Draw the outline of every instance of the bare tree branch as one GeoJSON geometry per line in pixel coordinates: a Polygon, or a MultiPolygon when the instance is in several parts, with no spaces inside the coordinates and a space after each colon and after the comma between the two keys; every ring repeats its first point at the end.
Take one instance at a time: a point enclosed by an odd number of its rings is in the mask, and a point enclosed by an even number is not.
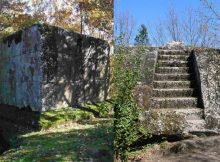
{"type": "Polygon", "coordinates": [[[210,2],[207,0],[199,0],[213,13],[216,17],[216,18],[220,20],[220,13],[217,12],[211,3],[212,2],[210,2]]]}
{"type": "Polygon", "coordinates": [[[170,8],[168,12],[167,21],[167,28],[169,33],[171,37],[174,41],[181,41],[181,30],[178,16],[174,8],[170,8]]]}
{"type": "Polygon", "coordinates": [[[134,20],[131,14],[127,13],[117,13],[115,19],[115,31],[114,31],[116,35],[116,38],[120,38],[120,42],[116,42],[119,44],[129,45],[130,44],[132,39],[133,39],[134,34],[135,24],[134,20]]]}

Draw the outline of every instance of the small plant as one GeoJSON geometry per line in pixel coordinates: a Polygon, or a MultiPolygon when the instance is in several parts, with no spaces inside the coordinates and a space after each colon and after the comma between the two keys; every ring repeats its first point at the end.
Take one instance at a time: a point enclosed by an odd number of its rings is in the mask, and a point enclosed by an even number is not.
{"type": "Polygon", "coordinates": [[[111,106],[110,106],[106,103],[105,102],[101,102],[99,106],[98,105],[98,110],[100,114],[100,117],[108,117],[109,115],[109,113],[111,106]]]}

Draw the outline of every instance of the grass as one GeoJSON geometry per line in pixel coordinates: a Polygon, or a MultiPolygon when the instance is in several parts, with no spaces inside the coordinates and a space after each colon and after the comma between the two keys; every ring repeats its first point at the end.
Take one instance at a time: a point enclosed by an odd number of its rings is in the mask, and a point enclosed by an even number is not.
{"type": "MultiPolygon", "coordinates": [[[[12,146],[18,146],[13,148],[12,148],[0,156],[0,162],[67,162],[94,161],[102,161],[109,162],[113,161],[113,122],[111,118],[95,118],[93,113],[80,110],[76,110],[72,108],[63,109],[45,112],[41,114],[40,119],[41,130],[36,132],[32,132],[20,135],[15,139],[12,140],[12,146]]],[[[98,110],[97,106],[103,103],[100,103],[96,105],[88,105],[91,107],[98,110]]]]}
{"type": "Polygon", "coordinates": [[[79,108],[70,108],[72,107],[55,110],[53,110],[41,113],[39,122],[41,129],[47,129],[51,127],[56,126],[71,120],[72,121],[76,121],[78,122],[87,120],[91,120],[95,118],[94,113],[97,114],[98,114],[99,117],[103,118],[107,118],[111,117],[111,113],[112,105],[110,102],[100,102],[98,103],[85,104],[83,105],[79,108]]]}
{"type": "Polygon", "coordinates": [[[75,110],[72,108],[65,108],[61,109],[55,110],[52,111],[44,112],[40,115],[40,119],[39,124],[40,124],[40,128],[44,130],[50,128],[50,127],[54,127],[61,124],[66,122],[69,121],[75,121],[77,122],[81,120],[89,120],[94,118],[93,114],[85,111],[79,110],[75,110]]]}

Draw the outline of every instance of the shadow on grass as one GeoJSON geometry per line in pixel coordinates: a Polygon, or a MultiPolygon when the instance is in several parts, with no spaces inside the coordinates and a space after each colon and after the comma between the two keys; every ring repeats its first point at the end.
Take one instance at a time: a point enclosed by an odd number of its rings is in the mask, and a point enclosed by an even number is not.
{"type": "Polygon", "coordinates": [[[51,127],[57,127],[60,125],[70,122],[77,122],[82,125],[87,124],[94,125],[98,125],[102,122],[109,122],[110,119],[108,114],[112,106],[110,103],[105,102],[101,102],[96,104],[93,103],[84,105],[79,108],[66,108],[39,113],[33,112],[27,109],[19,109],[15,107],[6,105],[0,105],[1,109],[0,114],[0,119],[1,123],[0,128],[0,153],[1,153],[11,148],[19,147],[20,143],[18,137],[20,135],[35,131],[45,130],[51,127]],[[105,112],[101,111],[100,110],[103,104],[107,106],[107,112],[105,116],[109,119],[101,118],[105,112]],[[100,118],[94,118],[94,116],[100,116],[100,118]]]}
{"type": "Polygon", "coordinates": [[[95,125],[82,125],[80,124],[75,126],[70,129],[64,130],[53,130],[46,132],[41,132],[31,133],[26,135],[22,137],[22,142],[20,147],[16,149],[13,149],[7,152],[0,157],[0,160],[6,161],[33,161],[33,160],[42,162],[57,161],[69,161],[67,162],[76,161],[84,161],[103,162],[101,161],[109,162],[113,162],[113,136],[112,123],[110,122],[102,121],[95,125]]]}
{"type": "Polygon", "coordinates": [[[99,117],[100,116],[100,112],[97,111],[92,109],[91,108],[87,106],[88,107],[82,106],[78,105],[80,106],[77,106],[73,107],[87,112],[88,112],[92,113],[95,117],[99,117]]]}
{"type": "MultiPolygon", "coordinates": [[[[77,109],[87,112],[91,113],[95,116],[93,117],[99,118],[103,116],[103,112],[101,110],[103,109],[103,105],[106,109],[104,109],[108,112],[112,111],[110,110],[113,109],[113,103],[115,103],[111,100],[105,100],[107,101],[98,102],[94,102],[88,103],[82,106],[83,105],[77,105],[71,106],[75,109],[77,109]]],[[[104,115],[107,116],[109,117],[109,115],[104,115]]]]}

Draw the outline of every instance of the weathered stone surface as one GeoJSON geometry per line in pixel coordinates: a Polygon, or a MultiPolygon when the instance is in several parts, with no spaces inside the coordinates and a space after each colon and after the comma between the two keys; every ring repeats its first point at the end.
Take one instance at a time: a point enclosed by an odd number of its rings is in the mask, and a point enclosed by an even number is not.
{"type": "Polygon", "coordinates": [[[174,134],[181,134],[184,130],[186,126],[186,122],[185,118],[181,115],[180,115],[173,110],[169,110],[164,113],[165,112],[160,111],[156,111],[150,110],[152,111],[145,111],[143,114],[142,112],[141,121],[142,126],[150,132],[154,134],[160,135],[161,134],[171,135],[174,134]]]}
{"type": "MultiPolygon", "coordinates": [[[[156,134],[169,134],[188,133],[211,132],[220,132],[220,50],[206,49],[207,50],[194,49],[194,51],[177,48],[171,49],[167,48],[165,49],[154,49],[158,51],[158,62],[155,66],[155,70],[153,80],[153,96],[147,94],[147,103],[151,103],[150,108],[144,109],[141,118],[142,123],[145,127],[147,129],[156,134]]],[[[145,96],[142,89],[138,86],[137,96],[139,96],[139,102],[144,103],[143,96],[145,96]]]]}
{"type": "Polygon", "coordinates": [[[151,86],[153,85],[154,76],[156,63],[158,55],[158,53],[156,49],[146,49],[144,54],[145,56],[144,64],[143,64],[142,68],[142,72],[144,75],[142,82],[146,85],[151,86]]]}
{"type": "Polygon", "coordinates": [[[184,43],[182,42],[177,41],[173,41],[166,44],[168,45],[164,46],[169,49],[184,49],[184,43]]]}
{"type": "Polygon", "coordinates": [[[71,32],[57,27],[43,25],[36,25],[7,37],[0,45],[0,83],[0,103],[22,107],[30,106],[35,111],[43,111],[51,108],[64,107],[71,105],[78,104],[90,101],[94,101],[106,99],[108,94],[109,78],[109,58],[110,48],[107,42],[102,40],[71,32]]]}
{"type": "Polygon", "coordinates": [[[172,74],[174,73],[170,74],[161,74],[155,73],[155,77],[154,75],[155,81],[188,81],[190,79],[190,75],[186,73],[178,74],[172,74]]]}
{"type": "Polygon", "coordinates": [[[155,69],[153,89],[153,97],[151,101],[151,104],[148,117],[145,117],[152,121],[147,120],[148,124],[154,129],[154,133],[167,134],[183,134],[191,132],[203,131],[206,130],[205,121],[203,118],[204,111],[201,108],[199,104],[199,97],[196,90],[197,88],[197,82],[195,82],[195,77],[193,73],[193,69],[192,62],[195,60],[191,58],[190,51],[173,49],[171,50],[164,49],[158,51],[159,55],[155,69]],[[181,121],[174,122],[177,118],[181,121]]]}
{"type": "Polygon", "coordinates": [[[43,36],[42,58],[43,78],[42,80],[43,84],[42,89],[43,107],[47,109],[55,107],[65,107],[69,105],[75,105],[91,101],[95,102],[96,101],[103,100],[107,98],[108,92],[110,73],[110,60],[109,62],[110,48],[108,43],[102,40],[71,32],[59,28],[51,27],[42,30],[43,36]]]}
{"type": "Polygon", "coordinates": [[[151,99],[153,95],[153,84],[155,69],[157,58],[157,54],[158,56],[157,50],[154,48],[146,48],[143,55],[144,57],[143,65],[141,67],[141,72],[143,75],[143,77],[137,86],[135,87],[134,92],[134,96],[137,103],[139,107],[144,109],[149,111],[151,103],[151,99]]]}
{"type": "Polygon", "coordinates": [[[153,96],[162,97],[173,97],[171,96],[180,97],[193,96],[193,88],[172,88],[168,89],[170,88],[163,89],[159,88],[161,89],[155,89],[154,87],[153,92],[153,96]]]}
{"type": "Polygon", "coordinates": [[[31,106],[35,110],[41,109],[42,102],[41,100],[42,96],[41,89],[41,81],[42,75],[41,60],[39,56],[41,55],[41,34],[39,30],[38,31],[38,26],[34,26],[31,28],[22,30],[4,39],[2,43],[0,43],[0,103],[2,104],[15,105],[19,107],[24,107],[31,106]]]}
{"type": "Polygon", "coordinates": [[[154,81],[154,87],[157,88],[188,88],[192,87],[192,85],[190,81],[154,81]]]}
{"type": "Polygon", "coordinates": [[[152,98],[152,103],[151,107],[156,109],[157,108],[184,108],[197,107],[197,98],[195,97],[177,97],[171,96],[173,97],[156,97],[152,98]]]}
{"type": "Polygon", "coordinates": [[[153,94],[153,88],[151,86],[145,85],[137,85],[134,90],[134,93],[135,99],[138,105],[138,107],[143,108],[146,110],[149,110],[151,103],[151,98],[153,94]]]}
{"type": "Polygon", "coordinates": [[[196,50],[195,49],[194,54],[196,58],[199,74],[201,85],[202,98],[204,106],[205,119],[208,126],[212,129],[220,129],[220,51],[218,50],[206,49],[208,50],[196,50]]]}

